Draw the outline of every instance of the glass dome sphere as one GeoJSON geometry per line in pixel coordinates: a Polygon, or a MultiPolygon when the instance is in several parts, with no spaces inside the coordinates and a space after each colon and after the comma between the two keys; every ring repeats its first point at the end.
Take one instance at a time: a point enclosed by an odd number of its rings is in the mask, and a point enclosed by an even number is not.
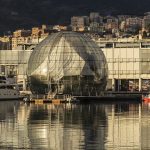
{"type": "Polygon", "coordinates": [[[49,35],[45,40],[40,43],[37,46],[33,51],[29,59],[28,66],[28,74],[31,90],[36,93],[43,94],[48,92],[60,94],[66,94],[90,96],[98,95],[105,90],[106,85],[107,81],[107,63],[104,55],[102,51],[95,42],[88,37],[82,34],[74,32],[60,32],[49,35]]]}

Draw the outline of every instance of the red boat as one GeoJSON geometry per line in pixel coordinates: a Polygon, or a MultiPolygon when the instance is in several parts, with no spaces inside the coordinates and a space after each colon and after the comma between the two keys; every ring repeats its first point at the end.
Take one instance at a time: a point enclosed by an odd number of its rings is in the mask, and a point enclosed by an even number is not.
{"type": "Polygon", "coordinates": [[[149,95],[143,96],[142,100],[145,102],[150,102],[150,93],[149,95]]]}

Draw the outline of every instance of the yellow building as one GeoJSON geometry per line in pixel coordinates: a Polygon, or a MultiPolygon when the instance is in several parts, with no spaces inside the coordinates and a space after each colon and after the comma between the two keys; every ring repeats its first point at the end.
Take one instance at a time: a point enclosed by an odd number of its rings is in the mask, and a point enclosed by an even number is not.
{"type": "Polygon", "coordinates": [[[13,37],[15,38],[22,37],[26,37],[31,35],[31,31],[30,30],[26,30],[22,29],[24,30],[17,30],[14,32],[13,33],[13,37]]]}

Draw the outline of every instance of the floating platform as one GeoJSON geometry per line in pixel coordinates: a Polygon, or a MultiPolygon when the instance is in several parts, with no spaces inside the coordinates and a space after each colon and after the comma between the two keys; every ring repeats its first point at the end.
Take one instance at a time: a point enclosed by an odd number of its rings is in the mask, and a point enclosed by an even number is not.
{"type": "Polygon", "coordinates": [[[42,98],[34,98],[28,99],[30,98],[24,98],[24,102],[37,103],[35,104],[50,103],[56,104],[65,103],[74,103],[78,102],[83,103],[87,103],[91,102],[89,103],[95,102],[93,103],[99,102],[103,102],[101,103],[108,102],[106,103],[111,102],[133,102],[137,103],[142,102],[142,95],[140,94],[127,94],[119,93],[117,94],[109,94],[101,96],[73,96],[68,99],[62,98],[52,98],[54,99],[46,98],[48,99],[42,98]]]}
{"type": "Polygon", "coordinates": [[[68,95],[64,95],[63,94],[59,95],[56,95],[56,97],[53,97],[53,98],[46,95],[28,95],[23,98],[24,103],[25,102],[34,103],[51,103],[58,104],[62,103],[75,102],[76,100],[73,96],[66,94],[68,95]]]}
{"type": "Polygon", "coordinates": [[[34,99],[30,100],[26,100],[28,101],[24,100],[24,102],[31,103],[39,104],[48,103],[56,104],[57,106],[57,104],[66,103],[75,103],[80,101],[78,100],[73,100],[75,101],[71,100],[73,101],[69,101],[61,99],[51,99],[53,100],[47,99],[34,99]]]}
{"type": "Polygon", "coordinates": [[[96,102],[103,102],[101,103],[107,102],[105,103],[114,102],[133,102],[137,103],[142,102],[142,96],[138,95],[139,96],[131,95],[113,95],[111,96],[76,96],[76,100],[77,99],[82,103],[86,103],[91,102],[89,103],[96,102]]]}

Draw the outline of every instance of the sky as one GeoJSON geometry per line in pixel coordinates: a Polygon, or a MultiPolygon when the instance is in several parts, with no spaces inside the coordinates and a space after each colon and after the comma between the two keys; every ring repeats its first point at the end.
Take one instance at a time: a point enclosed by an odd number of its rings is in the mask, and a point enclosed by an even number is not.
{"type": "Polygon", "coordinates": [[[7,30],[13,30],[16,28],[29,28],[32,26],[37,26],[41,24],[69,24],[70,22],[70,18],[71,16],[80,15],[88,15],[92,11],[96,11],[103,15],[125,14],[128,14],[141,15],[145,12],[150,11],[150,0],[0,0],[0,32],[7,30]]]}

